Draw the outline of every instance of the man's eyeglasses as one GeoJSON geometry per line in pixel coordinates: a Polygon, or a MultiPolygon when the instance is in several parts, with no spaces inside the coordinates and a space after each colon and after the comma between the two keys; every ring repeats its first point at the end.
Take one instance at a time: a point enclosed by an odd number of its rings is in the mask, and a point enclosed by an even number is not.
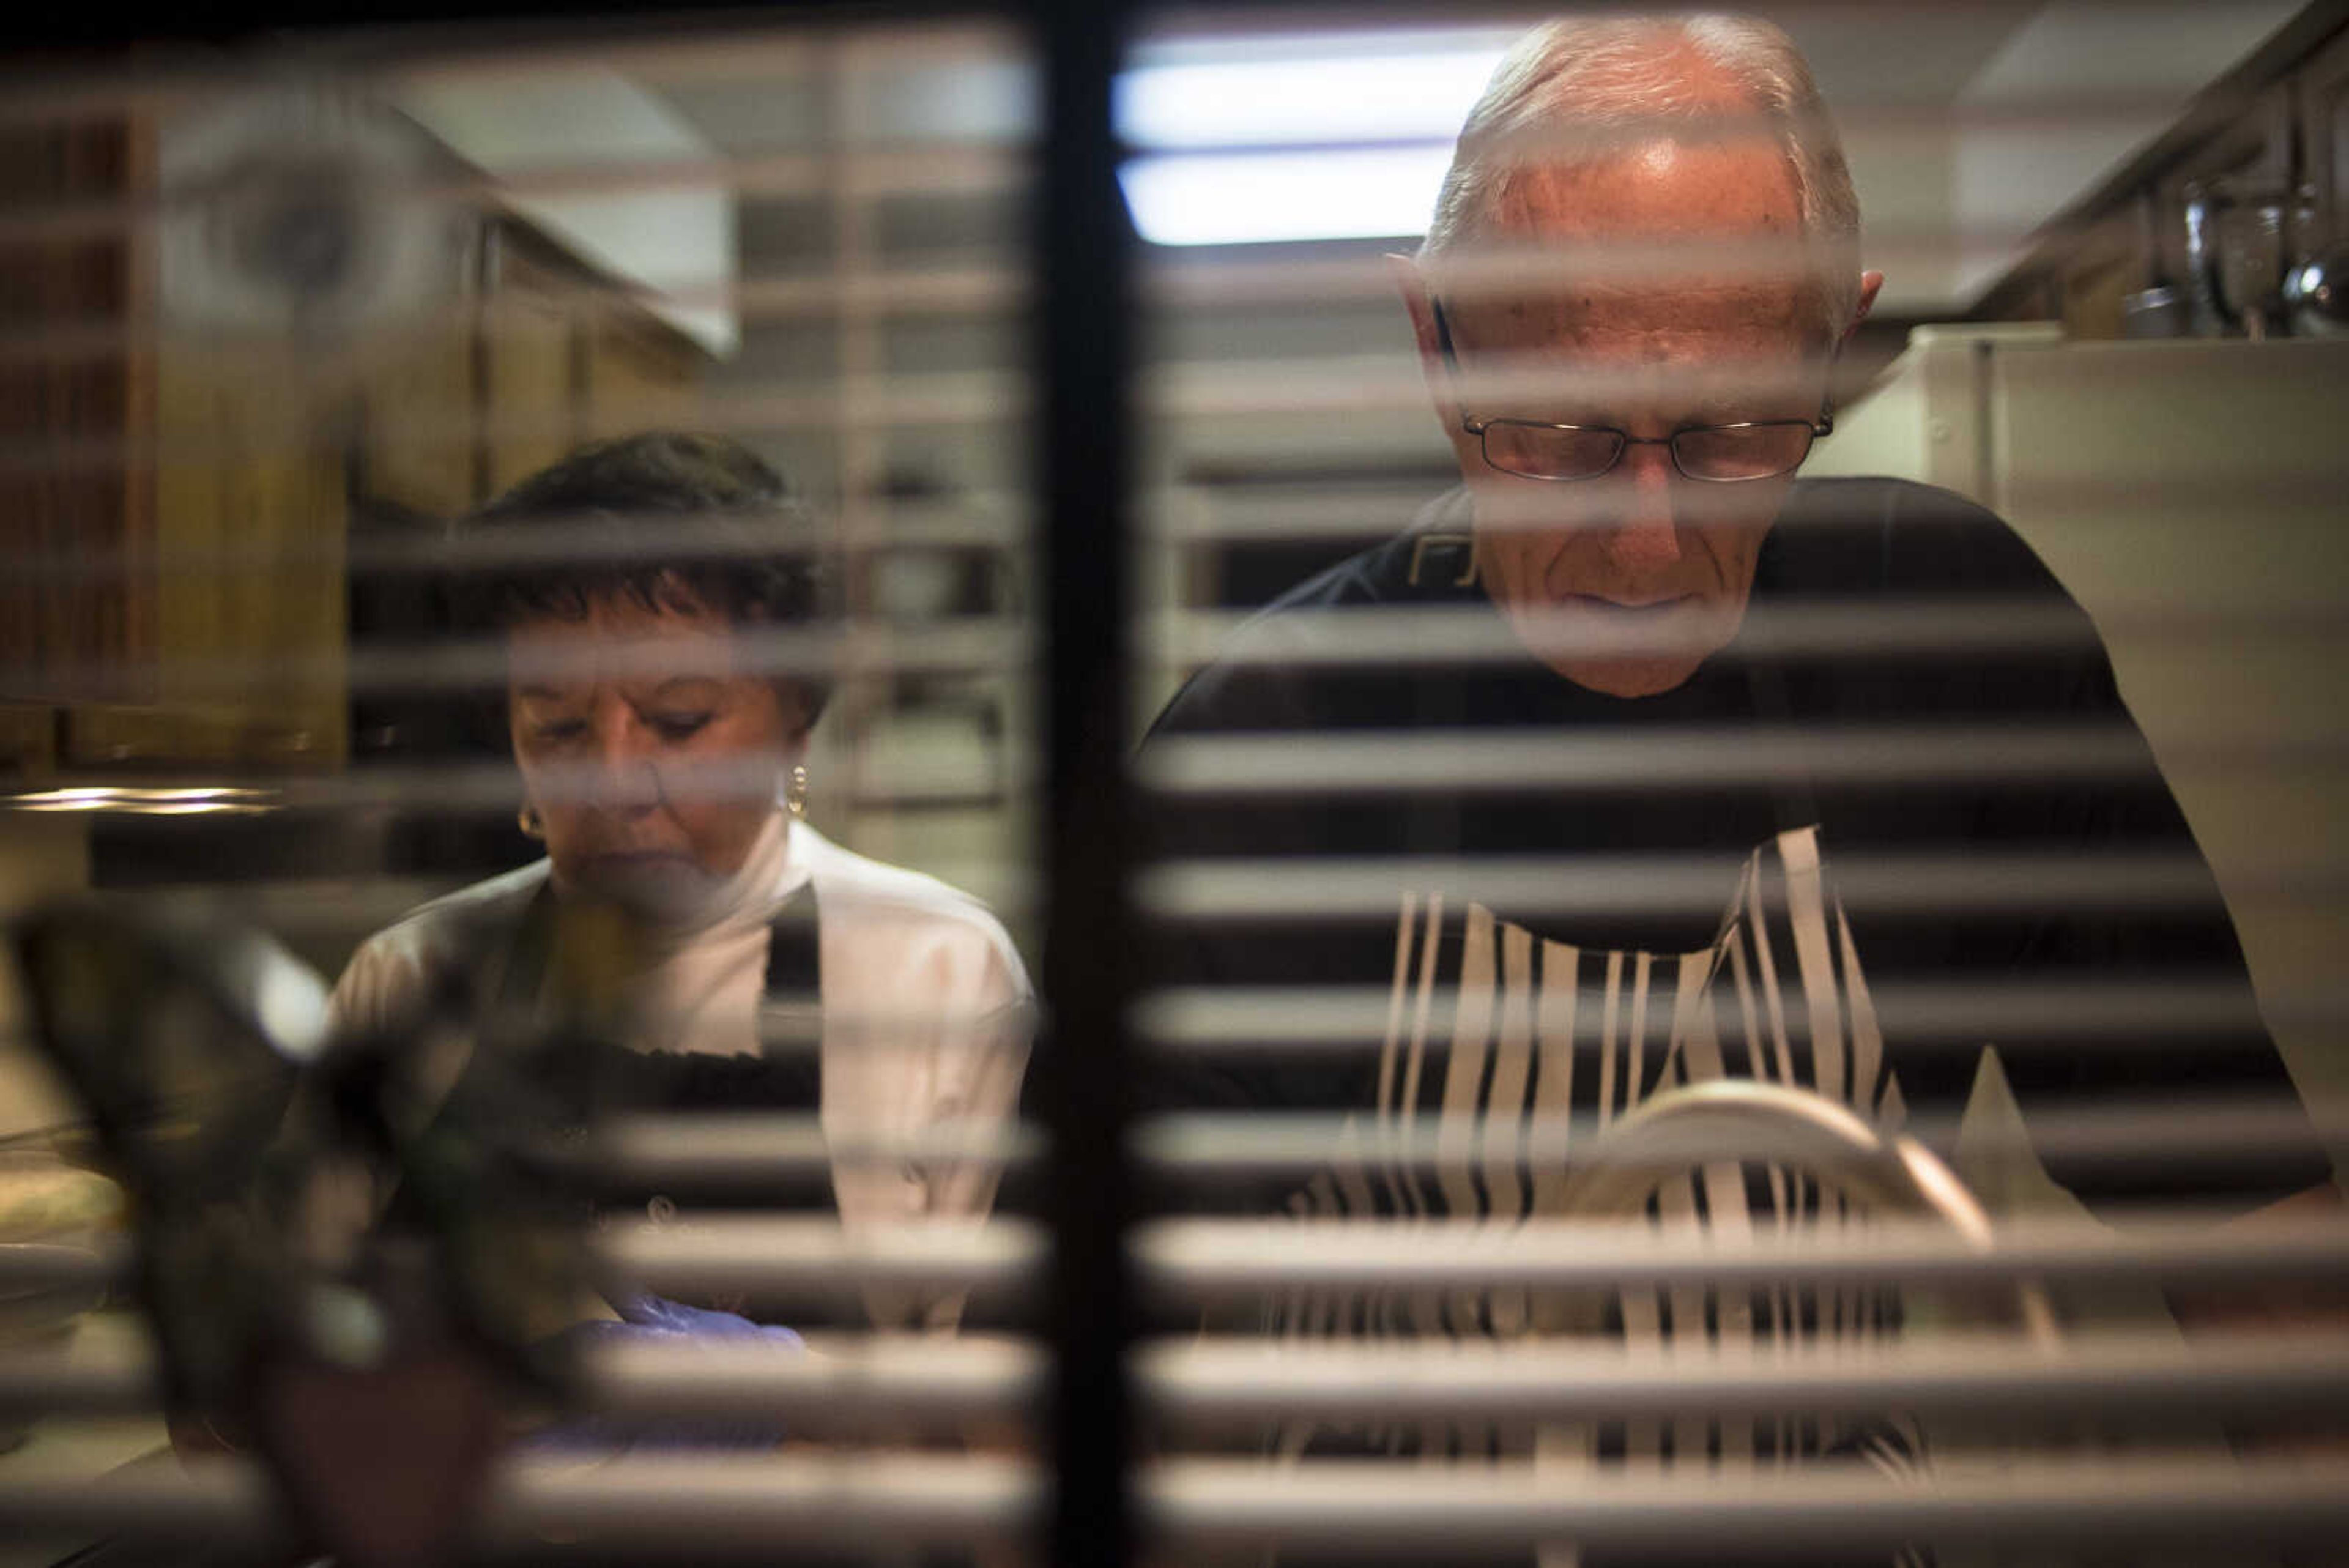
{"type": "MultiPolygon", "coordinates": [[[[1619,429],[1463,415],[1462,429],[1478,438],[1485,461],[1495,470],[1527,478],[1561,483],[1594,479],[1611,472],[1632,444],[1658,444],[1669,448],[1675,469],[1689,479],[1709,483],[1733,483],[1774,478],[1795,471],[1806,459],[1816,438],[1833,432],[1832,412],[1824,410],[1818,421],[1762,421],[1683,428],[1664,438],[1637,438],[1619,429]]],[[[1448,369],[1456,377],[1461,372],[1441,302],[1431,300],[1438,341],[1448,369]]]]}

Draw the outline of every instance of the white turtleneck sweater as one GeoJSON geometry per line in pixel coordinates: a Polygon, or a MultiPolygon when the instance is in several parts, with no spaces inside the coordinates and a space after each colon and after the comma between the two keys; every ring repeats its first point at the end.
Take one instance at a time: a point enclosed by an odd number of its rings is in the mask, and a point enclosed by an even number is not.
{"type": "MultiPolygon", "coordinates": [[[[788,853],[795,836],[803,851],[815,836],[802,824],[795,835],[787,815],[780,811],[770,815],[740,868],[695,900],[689,914],[636,929],[642,965],[627,981],[641,1012],[640,1033],[632,1044],[641,1050],[735,1055],[758,1054],[760,1048],[756,1006],[765,974],[771,924],[782,906],[810,880],[811,869],[788,853]]],[[[558,896],[568,889],[554,877],[558,896]]],[[[827,890],[818,888],[819,904],[827,890]]]]}
{"type": "MultiPolygon", "coordinates": [[[[793,893],[812,881],[820,915],[823,1035],[821,1127],[835,1146],[956,1123],[1006,1125],[1014,1116],[1033,1025],[1032,991],[1004,929],[982,905],[934,878],[847,852],[778,810],[740,867],[700,902],[692,917],[657,932],[648,963],[632,980],[645,1019],[639,1049],[755,1055],[771,919],[793,893]]],[[[476,996],[494,996],[521,918],[551,875],[543,860],[427,903],[360,945],[336,987],[330,1008],[336,1026],[359,1029],[388,1023],[444,980],[463,980],[476,996]]],[[[853,1234],[892,1220],[982,1217],[993,1200],[997,1171],[979,1161],[875,1162],[834,1157],[832,1172],[842,1225],[853,1234]]],[[[952,1303],[939,1303],[920,1314],[936,1323],[951,1317],[952,1303]]],[[[875,1301],[875,1316],[904,1322],[903,1313],[875,1301]]]]}

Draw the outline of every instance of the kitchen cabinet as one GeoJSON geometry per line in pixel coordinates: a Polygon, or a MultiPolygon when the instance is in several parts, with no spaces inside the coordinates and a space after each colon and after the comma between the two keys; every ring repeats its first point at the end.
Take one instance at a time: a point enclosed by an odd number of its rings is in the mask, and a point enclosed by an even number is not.
{"type": "Polygon", "coordinates": [[[581,426],[587,436],[601,439],[649,429],[672,428],[691,423],[698,399],[693,366],[699,355],[678,333],[633,307],[616,301],[597,301],[589,306],[578,327],[584,341],[581,426]]]}
{"type": "MultiPolygon", "coordinates": [[[[132,356],[106,340],[105,327],[130,312],[140,275],[133,235],[99,227],[44,234],[38,224],[19,223],[0,244],[0,546],[11,566],[0,578],[0,701],[11,704],[0,764],[16,777],[38,777],[55,760],[55,709],[60,702],[143,699],[154,667],[154,597],[143,563],[152,536],[124,444],[140,419],[132,356]]],[[[88,122],[67,126],[21,125],[0,130],[0,202],[16,218],[119,200],[137,187],[143,159],[139,137],[124,123],[88,122]]]]}
{"type": "Polygon", "coordinates": [[[2310,218],[2315,232],[2300,235],[2302,249],[2313,250],[2329,240],[2349,238],[2349,30],[2345,30],[2314,56],[2295,77],[2292,84],[2293,106],[2304,176],[2313,199],[2310,218]]]}
{"type": "Polygon", "coordinates": [[[138,574],[130,591],[149,600],[153,650],[136,678],[147,699],[135,703],[75,704],[67,713],[60,763],[69,767],[231,763],[306,770],[336,766],[346,754],[343,584],[346,505],[343,467],[317,410],[285,394],[267,357],[165,341],[151,358],[153,463],[132,476],[145,486],[151,567],[138,574]]]}
{"type": "Polygon", "coordinates": [[[42,703],[0,703],[0,778],[13,778],[28,782],[45,782],[54,771],[56,759],[56,710],[42,703]]]}
{"type": "Polygon", "coordinates": [[[475,455],[476,433],[471,417],[479,328],[471,306],[423,326],[396,356],[389,357],[362,389],[357,490],[374,503],[423,517],[443,517],[471,506],[478,489],[475,455]]]}
{"type": "MultiPolygon", "coordinates": [[[[349,558],[383,544],[422,543],[442,522],[563,454],[596,418],[614,430],[688,418],[705,357],[619,290],[509,216],[485,221],[473,287],[381,340],[334,348],[344,358],[322,365],[318,346],[221,341],[174,331],[153,312],[153,259],[138,226],[73,244],[16,244],[0,251],[0,270],[13,286],[18,351],[0,361],[2,542],[22,568],[0,594],[0,776],[24,785],[63,774],[88,780],[152,774],[330,771],[395,736],[347,679],[354,643],[430,635],[429,596],[412,569],[382,581],[349,558]],[[127,327],[109,348],[47,355],[37,337],[49,324],[93,320],[127,327]]],[[[144,188],[137,126],[0,146],[0,182],[23,202],[136,195],[144,188]]]]}
{"type": "Polygon", "coordinates": [[[591,286],[581,272],[566,269],[558,254],[533,242],[517,224],[499,224],[487,234],[477,345],[481,379],[478,500],[485,500],[557,460],[577,443],[584,414],[580,366],[594,308],[582,295],[591,286]]]}
{"type": "MultiPolygon", "coordinates": [[[[2069,338],[2093,340],[2130,335],[2126,302],[2136,291],[2162,284],[2190,290],[2187,211],[2196,191],[2214,192],[2242,209],[2218,220],[2220,250],[2235,252],[2236,288],[2251,298],[2265,295],[2271,313],[2284,268],[2349,237],[2349,27],[2302,40],[2230,88],[2163,144],[2158,163],[2145,162],[2120,175],[2052,230],[2037,254],[1985,294],[1972,318],[2016,320],[2060,318],[2069,338]],[[2256,215],[2261,208],[2272,211],[2272,226],[2263,229],[2256,215]]],[[[2279,321],[2261,322],[2262,336],[2279,330],[2279,321]]],[[[2240,337],[2250,329],[2240,323],[2228,330],[2240,337]]]]}

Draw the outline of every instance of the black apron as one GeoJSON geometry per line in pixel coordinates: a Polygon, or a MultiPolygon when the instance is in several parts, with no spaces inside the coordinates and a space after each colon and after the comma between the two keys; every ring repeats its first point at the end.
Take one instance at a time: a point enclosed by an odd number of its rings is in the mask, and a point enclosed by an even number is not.
{"type": "MultiPolygon", "coordinates": [[[[578,1046],[573,1059],[590,1082],[590,1101],[599,1115],[682,1115],[738,1112],[817,1114],[822,1105],[820,908],[812,881],[796,890],[771,919],[761,1001],[760,1054],[719,1055],[685,1051],[640,1051],[616,1040],[592,1040],[578,1046]]],[[[736,1182],[670,1196],[613,1179],[598,1179],[597,1195],[606,1213],[641,1208],[659,1220],[681,1208],[833,1212],[836,1206],[829,1167],[748,1171],[736,1182]]],[[[496,1006],[506,1016],[531,1017],[543,986],[559,909],[551,884],[532,899],[512,939],[496,1006]]]]}

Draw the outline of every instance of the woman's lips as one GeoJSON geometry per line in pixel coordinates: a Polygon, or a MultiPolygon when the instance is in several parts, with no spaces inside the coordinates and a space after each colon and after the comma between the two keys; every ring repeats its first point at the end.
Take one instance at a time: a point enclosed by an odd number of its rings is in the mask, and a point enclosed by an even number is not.
{"type": "Polygon", "coordinates": [[[574,862],[577,878],[583,882],[610,886],[636,885],[649,881],[668,881],[698,874],[699,867],[690,855],[675,851],[615,851],[583,856],[574,862]]]}

